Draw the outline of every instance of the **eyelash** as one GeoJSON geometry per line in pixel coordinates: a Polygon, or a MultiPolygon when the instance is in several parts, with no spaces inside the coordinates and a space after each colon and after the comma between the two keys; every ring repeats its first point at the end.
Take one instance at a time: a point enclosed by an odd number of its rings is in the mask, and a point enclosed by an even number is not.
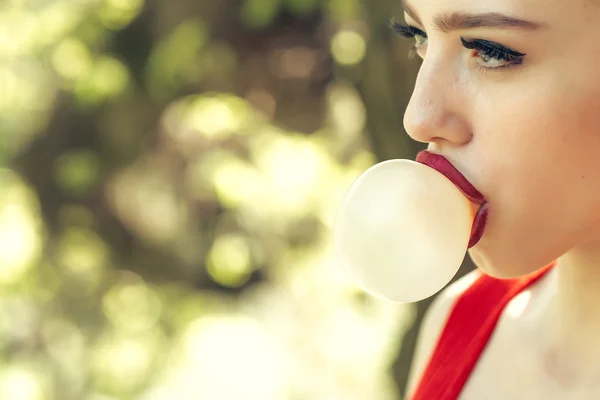
{"type": "MultiPolygon", "coordinates": [[[[496,67],[487,67],[480,63],[477,63],[477,67],[483,71],[506,69],[523,63],[523,60],[526,55],[493,42],[481,39],[473,39],[469,40],[461,37],[461,43],[465,48],[478,51],[480,56],[487,57],[494,60],[505,62],[507,64],[496,67]]],[[[413,26],[392,21],[391,24],[392,29],[401,35],[408,38],[414,38],[420,36],[426,39],[428,34],[413,26]]],[[[411,54],[418,50],[418,43],[415,42],[411,49],[411,54]]]]}

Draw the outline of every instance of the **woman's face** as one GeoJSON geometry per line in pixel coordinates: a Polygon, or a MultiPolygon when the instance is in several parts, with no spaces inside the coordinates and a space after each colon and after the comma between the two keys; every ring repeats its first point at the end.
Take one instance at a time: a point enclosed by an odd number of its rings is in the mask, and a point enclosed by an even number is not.
{"type": "Polygon", "coordinates": [[[416,140],[429,143],[429,151],[445,155],[488,200],[490,212],[485,233],[481,241],[469,252],[475,263],[489,274],[499,277],[513,277],[531,272],[553,261],[569,250],[597,241],[600,247],[600,6],[590,0],[405,0],[407,27],[399,28],[408,36],[416,33],[417,51],[423,61],[404,121],[407,132],[416,140]]]}

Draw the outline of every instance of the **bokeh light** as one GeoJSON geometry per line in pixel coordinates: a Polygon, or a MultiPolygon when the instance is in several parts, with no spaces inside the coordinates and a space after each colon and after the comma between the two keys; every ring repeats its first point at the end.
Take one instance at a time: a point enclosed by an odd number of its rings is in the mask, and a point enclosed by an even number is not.
{"type": "Polygon", "coordinates": [[[0,169],[0,180],[4,192],[0,195],[0,283],[13,283],[23,278],[28,269],[33,267],[41,254],[43,242],[42,224],[40,220],[38,201],[33,191],[16,175],[7,170],[0,169]]]}
{"type": "Polygon", "coordinates": [[[338,63],[345,65],[352,65],[357,64],[364,58],[366,51],[366,41],[359,33],[349,30],[341,30],[332,38],[331,45],[332,53],[338,63]]]}
{"type": "Polygon", "coordinates": [[[35,400],[45,400],[50,399],[50,389],[48,386],[48,379],[41,371],[37,371],[31,367],[14,365],[0,369],[0,398],[12,399],[35,400]]]}
{"type": "Polygon", "coordinates": [[[247,282],[252,272],[252,263],[250,246],[247,240],[242,235],[229,235],[219,236],[208,255],[207,266],[208,272],[214,280],[223,285],[233,287],[240,286],[247,282]]]}

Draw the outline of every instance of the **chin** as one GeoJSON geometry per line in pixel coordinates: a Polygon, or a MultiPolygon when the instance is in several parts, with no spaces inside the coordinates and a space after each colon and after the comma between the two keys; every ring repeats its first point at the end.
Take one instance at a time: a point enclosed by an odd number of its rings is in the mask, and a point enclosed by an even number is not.
{"type": "Polygon", "coordinates": [[[521,254],[517,251],[510,251],[507,247],[499,246],[486,246],[485,240],[478,244],[469,250],[468,254],[476,267],[489,276],[499,279],[513,279],[522,277],[531,274],[548,265],[555,260],[542,260],[537,257],[531,255],[521,254]]]}

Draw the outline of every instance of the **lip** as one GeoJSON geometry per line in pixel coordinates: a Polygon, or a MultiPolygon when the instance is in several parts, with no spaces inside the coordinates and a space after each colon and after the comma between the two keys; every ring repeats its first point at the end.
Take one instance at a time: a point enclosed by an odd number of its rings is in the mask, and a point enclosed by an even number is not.
{"type": "Polygon", "coordinates": [[[483,235],[489,210],[487,202],[485,198],[468,180],[452,163],[443,156],[439,154],[432,153],[428,151],[422,151],[416,156],[416,161],[432,168],[439,172],[447,178],[473,203],[480,206],[479,207],[474,217],[468,248],[475,246],[479,241],[483,235]]]}

